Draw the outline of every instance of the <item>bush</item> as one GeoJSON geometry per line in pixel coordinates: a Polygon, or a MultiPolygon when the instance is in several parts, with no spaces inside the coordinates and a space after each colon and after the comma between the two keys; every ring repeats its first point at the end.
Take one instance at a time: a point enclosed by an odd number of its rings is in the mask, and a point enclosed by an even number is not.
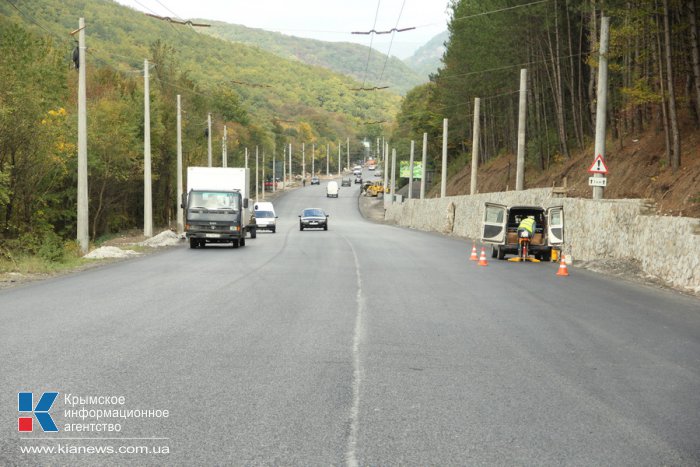
{"type": "Polygon", "coordinates": [[[65,254],[63,241],[54,231],[49,231],[44,234],[42,243],[37,252],[38,256],[44,260],[50,262],[59,262],[63,261],[65,254]]]}

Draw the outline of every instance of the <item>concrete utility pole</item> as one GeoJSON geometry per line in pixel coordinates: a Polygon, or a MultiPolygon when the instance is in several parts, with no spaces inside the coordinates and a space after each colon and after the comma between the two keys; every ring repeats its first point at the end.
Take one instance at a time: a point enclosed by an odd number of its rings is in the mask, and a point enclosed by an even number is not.
{"type": "Polygon", "coordinates": [[[283,189],[287,189],[287,173],[286,166],[287,168],[286,161],[286,145],[283,145],[283,157],[281,163],[282,161],[283,173],[283,189]]]}
{"type": "Polygon", "coordinates": [[[222,167],[226,168],[227,166],[227,128],[225,124],[224,126],[224,134],[222,140],[222,167]]]}
{"type": "Polygon", "coordinates": [[[386,194],[386,189],[389,188],[388,173],[389,175],[389,165],[388,167],[389,159],[388,155],[389,151],[389,147],[388,143],[384,143],[386,144],[385,148],[384,167],[384,173],[383,186],[384,194],[386,194]]]}
{"type": "Polygon", "coordinates": [[[413,183],[414,158],[415,142],[414,140],[411,140],[410,158],[409,163],[409,171],[408,194],[408,199],[412,199],[413,183]]]}
{"type": "MultiPolygon", "coordinates": [[[[386,153],[387,149],[387,145],[384,137],[382,137],[382,146],[381,159],[380,163],[383,164],[385,159],[387,155],[386,153]]],[[[379,163],[376,165],[380,165],[379,163]]]]}
{"type": "Polygon", "coordinates": [[[150,95],[149,80],[148,59],[144,60],[144,236],[149,237],[153,236],[152,206],[151,169],[151,151],[150,128],[150,95]]]}
{"type": "Polygon", "coordinates": [[[442,155],[442,160],[441,183],[441,198],[446,197],[447,171],[447,152],[448,130],[448,120],[446,117],[443,121],[443,132],[442,155]]]}
{"type": "Polygon", "coordinates": [[[209,113],[208,116],[208,167],[212,167],[212,132],[211,113],[209,113]]]}
{"type": "Polygon", "coordinates": [[[480,98],[476,97],[474,103],[473,139],[472,152],[471,183],[470,181],[470,194],[472,195],[476,194],[478,162],[479,155],[480,121],[480,98]]]}
{"type": "Polygon", "coordinates": [[[393,204],[395,200],[396,170],[396,149],[392,149],[392,154],[391,177],[391,203],[393,204]]]}
{"type": "Polygon", "coordinates": [[[306,176],[305,163],[305,143],[302,143],[302,180],[305,180],[306,176]]]}
{"type": "Polygon", "coordinates": [[[176,200],[177,212],[177,230],[178,234],[182,234],[184,231],[184,227],[183,210],[180,206],[183,192],[183,178],[182,169],[183,171],[182,162],[183,164],[182,155],[182,142],[181,119],[181,96],[177,94],[177,183],[177,196],[176,200]]]}
{"type": "Polygon", "coordinates": [[[313,177],[315,174],[315,144],[312,144],[312,170],[311,172],[313,177]]]}
{"type": "Polygon", "coordinates": [[[84,18],[79,18],[79,57],[78,112],[78,169],[77,200],[77,239],[80,251],[83,256],[89,252],[88,180],[87,159],[87,122],[86,99],[86,59],[85,27],[84,18]]]}
{"type": "Polygon", "coordinates": [[[255,157],[255,200],[257,203],[259,196],[259,181],[258,177],[259,171],[259,154],[258,147],[256,144],[255,157]]]}
{"type": "Polygon", "coordinates": [[[262,155],[262,163],[261,174],[262,184],[261,191],[262,195],[261,197],[264,201],[265,199],[265,152],[263,148],[262,155]]]}
{"type": "Polygon", "coordinates": [[[244,167],[245,168],[247,169],[249,165],[248,160],[248,149],[246,146],[245,150],[244,167]]]}
{"type": "Polygon", "coordinates": [[[276,172],[276,151],[273,151],[272,168],[273,175],[272,176],[272,193],[276,192],[277,181],[276,172]]]}
{"type": "MultiPolygon", "coordinates": [[[[602,17],[601,22],[600,44],[599,61],[597,97],[596,125],[595,142],[595,150],[594,159],[599,155],[605,160],[606,112],[607,106],[608,62],[607,58],[609,37],[609,17],[602,17]]],[[[592,190],[592,199],[603,199],[604,191],[604,187],[600,186],[594,186],[592,190]]],[[[594,173],[593,178],[601,178],[605,175],[598,173],[594,173]]]]}
{"type": "Polygon", "coordinates": [[[329,165],[329,144],[327,144],[327,150],[326,163],[327,161],[326,168],[326,175],[329,176],[330,176],[329,165]]]}
{"type": "Polygon", "coordinates": [[[520,191],[524,189],[524,177],[526,132],[527,98],[527,69],[521,69],[519,104],[518,140],[517,145],[516,185],[516,191],[520,191]]]}
{"type": "Polygon", "coordinates": [[[346,141],[347,159],[347,167],[349,170],[351,166],[350,163],[350,152],[349,139],[348,137],[346,141]]]}
{"type": "Polygon", "coordinates": [[[291,183],[293,179],[292,162],[292,145],[293,144],[289,143],[289,148],[288,152],[289,158],[289,171],[290,183],[291,183]]]}
{"type": "Polygon", "coordinates": [[[422,174],[420,190],[420,199],[425,199],[425,193],[427,173],[427,133],[424,133],[423,136],[422,159],[422,174]]]}
{"type": "Polygon", "coordinates": [[[340,142],[339,141],[338,152],[338,176],[342,176],[341,175],[342,155],[341,152],[342,143],[340,142]]]}

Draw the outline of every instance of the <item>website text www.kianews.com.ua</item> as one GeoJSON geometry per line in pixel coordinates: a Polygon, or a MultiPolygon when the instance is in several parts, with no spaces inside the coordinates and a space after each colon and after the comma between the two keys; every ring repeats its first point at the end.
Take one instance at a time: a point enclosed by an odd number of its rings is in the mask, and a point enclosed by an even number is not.
{"type": "Polygon", "coordinates": [[[60,443],[52,444],[29,446],[20,446],[20,452],[23,454],[95,454],[97,455],[104,454],[108,455],[113,454],[134,454],[147,455],[151,454],[155,455],[170,454],[169,446],[165,445],[137,446],[127,446],[101,445],[97,446],[89,445],[77,445],[60,443]]]}

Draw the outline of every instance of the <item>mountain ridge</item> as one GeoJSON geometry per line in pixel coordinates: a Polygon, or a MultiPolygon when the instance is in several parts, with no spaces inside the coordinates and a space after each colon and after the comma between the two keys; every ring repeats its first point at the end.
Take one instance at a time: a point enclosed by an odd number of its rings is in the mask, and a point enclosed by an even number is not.
{"type": "Polygon", "coordinates": [[[288,59],[294,59],[310,65],[320,66],[353,78],[367,87],[387,86],[401,94],[426,81],[401,60],[395,57],[389,57],[375,50],[371,50],[366,46],[349,42],[331,42],[288,35],[272,31],[219,21],[201,20],[196,21],[206,21],[212,27],[202,28],[198,32],[232,42],[254,46],[288,59]]]}

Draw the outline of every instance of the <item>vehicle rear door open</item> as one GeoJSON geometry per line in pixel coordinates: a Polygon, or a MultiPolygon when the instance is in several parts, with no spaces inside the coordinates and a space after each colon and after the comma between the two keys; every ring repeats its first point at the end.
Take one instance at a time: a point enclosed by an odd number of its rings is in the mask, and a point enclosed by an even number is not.
{"type": "Polygon", "coordinates": [[[563,244],[564,240],[564,221],[563,206],[555,206],[547,209],[547,224],[548,244],[551,246],[559,246],[563,244]]]}
{"type": "Polygon", "coordinates": [[[507,206],[491,203],[485,203],[484,219],[482,225],[482,236],[481,241],[484,242],[498,244],[503,244],[505,239],[507,216],[507,206]]]}

